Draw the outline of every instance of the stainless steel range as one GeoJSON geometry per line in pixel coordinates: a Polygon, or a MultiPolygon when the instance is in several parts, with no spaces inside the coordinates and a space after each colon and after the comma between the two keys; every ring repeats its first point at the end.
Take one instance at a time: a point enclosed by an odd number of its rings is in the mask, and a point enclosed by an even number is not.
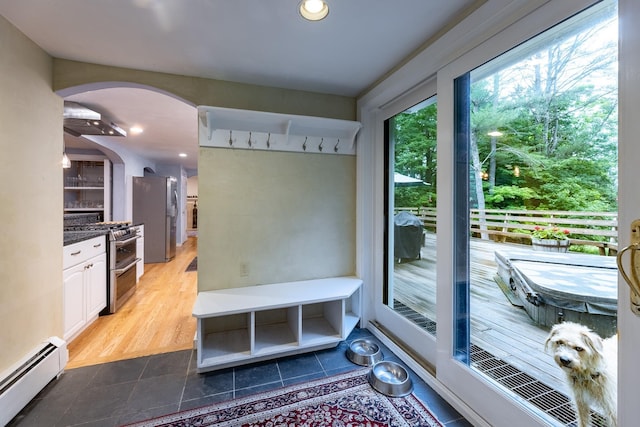
{"type": "Polygon", "coordinates": [[[115,313],[136,291],[136,265],[142,259],[137,256],[137,241],[140,237],[140,228],[132,225],[128,222],[98,222],[94,223],[76,224],[72,226],[65,226],[66,231],[106,231],[109,244],[107,248],[108,265],[107,290],[107,307],[99,314],[103,315],[115,313]]]}
{"type": "Polygon", "coordinates": [[[136,292],[136,265],[142,259],[137,257],[137,239],[139,239],[139,227],[126,225],[124,228],[110,229],[109,234],[109,285],[107,295],[107,306],[104,311],[104,315],[114,313],[136,292]]]}

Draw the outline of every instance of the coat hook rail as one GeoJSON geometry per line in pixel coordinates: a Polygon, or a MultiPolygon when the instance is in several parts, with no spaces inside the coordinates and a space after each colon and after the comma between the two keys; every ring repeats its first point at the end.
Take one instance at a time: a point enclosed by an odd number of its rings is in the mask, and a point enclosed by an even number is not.
{"type": "Polygon", "coordinates": [[[206,134],[201,132],[200,138],[206,142],[201,146],[224,148],[235,150],[256,150],[292,152],[327,155],[355,155],[355,146],[351,145],[348,138],[333,136],[317,136],[303,133],[299,131],[287,140],[284,135],[277,132],[249,130],[227,129],[217,129],[210,144],[206,138],[206,134]]]}
{"type": "Polygon", "coordinates": [[[319,153],[323,155],[356,155],[356,137],[362,126],[360,122],[333,118],[257,111],[198,105],[198,142],[200,146],[234,149],[264,150],[290,152],[300,152],[319,153]]]}

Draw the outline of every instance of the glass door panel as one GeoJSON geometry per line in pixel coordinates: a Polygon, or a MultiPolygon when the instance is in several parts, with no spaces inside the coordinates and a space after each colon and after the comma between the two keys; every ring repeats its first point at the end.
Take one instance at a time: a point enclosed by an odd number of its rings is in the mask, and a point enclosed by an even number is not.
{"type": "Polygon", "coordinates": [[[388,221],[387,226],[387,264],[383,303],[422,330],[434,336],[436,332],[436,163],[436,130],[437,106],[435,96],[424,101],[392,117],[385,122],[387,181],[386,209],[388,221]]]}
{"type": "MultiPolygon", "coordinates": [[[[576,417],[571,401],[572,392],[562,371],[544,344],[552,326],[567,321],[583,324],[606,338],[617,331],[617,271],[614,256],[617,246],[615,228],[617,213],[617,12],[615,3],[608,1],[586,11],[455,80],[455,178],[454,334],[453,345],[455,357],[505,392],[557,425],[572,424],[576,417]],[[545,247],[535,246],[542,239],[545,247]]],[[[596,425],[605,425],[596,407],[591,413],[596,425]]]]}

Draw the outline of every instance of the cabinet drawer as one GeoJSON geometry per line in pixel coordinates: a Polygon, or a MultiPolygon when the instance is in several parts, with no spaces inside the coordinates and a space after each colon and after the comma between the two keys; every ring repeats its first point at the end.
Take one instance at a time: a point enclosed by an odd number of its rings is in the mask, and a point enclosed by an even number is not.
{"type": "Polygon", "coordinates": [[[106,252],[106,236],[100,236],[88,240],[64,246],[63,251],[63,269],[66,269],[102,253],[106,252]]]}

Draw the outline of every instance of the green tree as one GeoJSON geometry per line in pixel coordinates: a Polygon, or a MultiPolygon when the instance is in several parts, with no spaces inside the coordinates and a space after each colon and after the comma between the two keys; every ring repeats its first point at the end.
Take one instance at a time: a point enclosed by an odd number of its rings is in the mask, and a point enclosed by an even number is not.
{"type": "Polygon", "coordinates": [[[476,192],[478,207],[497,208],[524,207],[530,209],[609,211],[616,210],[617,106],[615,38],[604,37],[615,23],[615,15],[610,20],[578,29],[564,38],[551,43],[542,41],[538,50],[472,84],[472,167],[484,180],[481,193],[476,192]],[[498,138],[487,136],[488,130],[499,129],[504,135],[498,138]]]}
{"type": "Polygon", "coordinates": [[[437,113],[437,103],[432,103],[426,107],[411,109],[395,116],[391,122],[394,139],[394,150],[395,156],[394,167],[396,172],[419,179],[428,184],[419,186],[395,188],[395,206],[426,206],[435,207],[436,203],[435,193],[436,189],[436,177],[437,113]]]}

